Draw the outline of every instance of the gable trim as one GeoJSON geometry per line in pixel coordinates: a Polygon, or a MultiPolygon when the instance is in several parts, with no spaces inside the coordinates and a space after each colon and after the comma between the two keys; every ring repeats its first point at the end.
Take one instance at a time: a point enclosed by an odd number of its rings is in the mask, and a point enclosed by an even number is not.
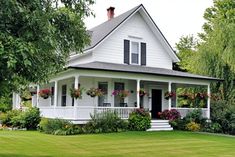
{"type": "Polygon", "coordinates": [[[121,25],[130,17],[136,12],[137,12],[142,5],[143,4],[140,5],[134,10],[125,18],[115,27],[106,35],[101,39],[93,46],[89,48],[84,50],[84,51],[91,50],[95,49],[100,43],[110,35],[121,25]]]}
{"type": "MultiPolygon", "coordinates": [[[[89,51],[87,50],[91,51],[101,44],[101,43],[113,33],[117,30],[117,28],[121,26],[123,24],[137,12],[141,9],[143,10],[143,11],[146,15],[148,19],[153,25],[157,30],[159,32],[160,38],[164,39],[162,40],[164,45],[162,46],[166,45],[165,48],[166,48],[169,55],[173,62],[178,62],[180,61],[175,52],[165,37],[156,24],[153,20],[152,18],[145,8],[141,3],[136,9],[135,9],[124,19],[114,28],[106,35],[101,39],[93,46],[84,50],[85,51],[89,51]]],[[[148,23],[145,24],[149,25],[148,23]]],[[[142,18],[144,18],[143,16],[142,18]]],[[[151,27],[150,28],[151,30],[151,27]]]]}

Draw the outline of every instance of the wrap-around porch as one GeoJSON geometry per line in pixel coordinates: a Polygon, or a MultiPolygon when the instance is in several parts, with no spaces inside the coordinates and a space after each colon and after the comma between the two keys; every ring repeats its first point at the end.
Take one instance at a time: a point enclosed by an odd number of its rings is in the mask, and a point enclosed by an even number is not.
{"type": "MultiPolygon", "coordinates": [[[[193,86],[200,86],[205,88],[207,95],[210,95],[210,82],[208,81],[188,78],[183,78],[159,76],[135,74],[130,74],[118,72],[90,71],[79,70],[79,71],[74,70],[72,72],[60,75],[50,81],[48,84],[37,86],[37,94],[33,96],[33,105],[39,107],[43,116],[50,118],[60,118],[78,121],[85,121],[90,119],[90,115],[106,111],[115,111],[122,119],[127,119],[132,111],[138,108],[143,108],[150,111],[152,119],[158,118],[158,113],[166,109],[177,109],[183,117],[190,111],[195,108],[182,106],[178,105],[177,97],[166,100],[163,95],[167,92],[176,92],[178,87],[193,86]],[[95,87],[103,90],[105,94],[101,96],[91,97],[84,91],[81,99],[75,99],[70,96],[70,88],[78,89],[79,88],[89,89],[95,87]],[[50,88],[52,91],[52,95],[47,99],[43,99],[38,94],[40,89],[50,88]],[[128,96],[120,100],[117,96],[113,95],[114,90],[125,90],[129,92],[128,96]],[[146,91],[146,95],[140,95],[139,91],[144,89],[146,91]]],[[[210,118],[210,98],[209,96],[201,108],[204,117],[210,118]]]]}

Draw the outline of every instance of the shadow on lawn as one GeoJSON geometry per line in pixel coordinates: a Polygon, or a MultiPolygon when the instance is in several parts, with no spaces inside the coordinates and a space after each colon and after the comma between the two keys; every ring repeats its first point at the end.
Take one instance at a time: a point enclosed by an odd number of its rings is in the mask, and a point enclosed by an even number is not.
{"type": "Polygon", "coordinates": [[[42,155],[33,155],[19,154],[21,155],[17,154],[13,154],[9,153],[10,154],[4,154],[0,153],[0,157],[52,157],[54,156],[42,155]]]}

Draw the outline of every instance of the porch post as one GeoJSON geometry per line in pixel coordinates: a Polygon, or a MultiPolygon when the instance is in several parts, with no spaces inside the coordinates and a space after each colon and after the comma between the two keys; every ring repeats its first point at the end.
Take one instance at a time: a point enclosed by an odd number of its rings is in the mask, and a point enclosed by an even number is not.
{"type": "Polygon", "coordinates": [[[57,101],[58,99],[57,100],[58,92],[58,81],[55,81],[54,92],[54,107],[55,109],[57,105],[57,101]]]}
{"type": "Polygon", "coordinates": [[[39,108],[39,95],[40,87],[38,83],[37,86],[37,94],[36,107],[39,108]]]}
{"type": "MultiPolygon", "coordinates": [[[[168,101],[169,105],[168,103],[169,107],[168,105],[168,110],[171,110],[171,103],[172,101],[170,97],[168,101]]],[[[172,82],[169,82],[168,85],[168,92],[170,93],[172,89],[171,90],[171,86],[172,82]]]]}
{"type": "MultiPolygon", "coordinates": [[[[74,99],[74,119],[77,119],[77,112],[78,100],[76,99],[74,99]]],[[[79,88],[78,84],[79,86],[79,75],[76,75],[75,77],[74,88],[77,89],[79,88]]]]}
{"type": "Polygon", "coordinates": [[[140,99],[139,95],[140,87],[140,80],[138,78],[137,83],[137,93],[136,91],[137,97],[137,108],[140,108],[140,99]]]}
{"type": "Polygon", "coordinates": [[[53,83],[55,83],[54,90],[54,118],[58,117],[55,115],[57,115],[56,112],[56,107],[58,106],[57,102],[58,98],[57,100],[58,94],[58,81],[57,80],[53,83]]]}
{"type": "Polygon", "coordinates": [[[208,84],[207,91],[208,96],[207,103],[207,118],[210,119],[210,94],[211,96],[210,88],[210,84],[208,84]]]}

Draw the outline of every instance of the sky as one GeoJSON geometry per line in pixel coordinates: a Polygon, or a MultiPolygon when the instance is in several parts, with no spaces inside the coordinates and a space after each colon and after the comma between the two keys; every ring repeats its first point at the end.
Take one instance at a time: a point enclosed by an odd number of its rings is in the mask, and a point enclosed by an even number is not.
{"type": "Polygon", "coordinates": [[[115,17],[127,11],[140,4],[143,4],[146,9],[159,28],[162,32],[173,48],[178,41],[181,36],[186,35],[192,34],[196,36],[198,32],[202,32],[202,26],[205,21],[203,18],[203,16],[205,9],[213,5],[213,0],[95,0],[96,3],[90,8],[95,12],[95,17],[90,17],[85,19],[85,23],[88,29],[98,25],[106,21],[107,19],[107,8],[111,6],[115,7],[115,17]]]}

